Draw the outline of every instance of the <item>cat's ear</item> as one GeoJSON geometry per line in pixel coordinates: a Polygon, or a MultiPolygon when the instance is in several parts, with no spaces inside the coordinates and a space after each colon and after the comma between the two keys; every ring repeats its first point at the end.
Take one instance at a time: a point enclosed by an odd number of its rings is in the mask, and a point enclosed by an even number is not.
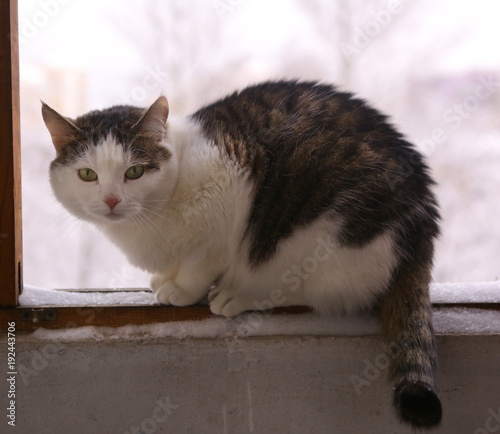
{"type": "Polygon", "coordinates": [[[165,131],[165,126],[169,112],[169,107],[167,99],[165,96],[160,96],[149,108],[141,118],[135,125],[142,133],[155,135],[159,140],[163,139],[165,131]]]}
{"type": "Polygon", "coordinates": [[[42,101],[42,116],[46,126],[51,135],[53,143],[57,153],[60,154],[65,145],[75,140],[77,133],[81,131],[73,122],[71,119],[64,117],[42,101]]]}

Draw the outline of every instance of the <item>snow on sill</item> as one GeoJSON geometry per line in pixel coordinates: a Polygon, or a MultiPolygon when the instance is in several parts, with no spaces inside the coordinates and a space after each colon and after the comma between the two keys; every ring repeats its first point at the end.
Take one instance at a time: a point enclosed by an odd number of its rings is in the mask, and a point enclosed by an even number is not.
{"type": "MultiPolygon", "coordinates": [[[[242,337],[271,336],[362,336],[377,335],[381,333],[377,318],[367,313],[346,317],[319,316],[313,313],[278,315],[271,315],[259,312],[248,312],[231,319],[220,317],[210,318],[203,320],[144,325],[130,325],[116,328],[96,327],[87,326],[76,329],[58,330],[48,330],[41,328],[31,334],[32,338],[43,340],[142,340],[201,338],[221,338],[229,345],[242,337]]],[[[63,305],[104,305],[108,304],[121,305],[139,304],[144,305],[156,304],[151,292],[82,293],[26,288],[21,297],[21,305],[63,305]]],[[[437,334],[500,334],[500,311],[463,308],[437,309],[434,313],[434,326],[437,334]]],[[[437,303],[500,303],[500,282],[467,284],[432,284],[432,302],[437,303]]]]}
{"type": "MultiPolygon", "coordinates": [[[[105,292],[99,291],[58,290],[37,288],[33,286],[25,286],[19,300],[20,306],[35,306],[54,305],[59,306],[120,305],[153,305],[158,304],[150,290],[134,291],[115,289],[110,289],[105,292]]],[[[431,302],[436,303],[500,303],[500,281],[493,282],[469,283],[436,283],[431,285],[431,302]]]]}
{"type": "MultiPolygon", "coordinates": [[[[336,318],[316,315],[312,313],[281,315],[267,315],[257,312],[250,312],[231,318],[216,317],[195,321],[172,322],[143,325],[129,325],[115,328],[86,326],[78,328],[52,330],[40,328],[24,338],[28,340],[75,341],[158,341],[166,339],[219,339],[229,346],[237,344],[237,339],[251,337],[309,336],[362,337],[380,335],[381,331],[377,319],[371,315],[360,315],[336,318]]],[[[434,312],[434,325],[437,335],[500,335],[500,312],[474,309],[449,309],[434,312]]]]}
{"type": "Polygon", "coordinates": [[[437,283],[431,284],[430,290],[432,303],[500,303],[500,281],[494,281],[490,282],[446,283],[437,283]]]}
{"type": "Polygon", "coordinates": [[[46,305],[65,306],[84,306],[97,305],[101,306],[112,305],[157,305],[158,303],[150,290],[135,291],[116,289],[107,289],[103,291],[75,290],[58,290],[41,288],[25,285],[19,299],[20,306],[42,306],[46,305]]]}

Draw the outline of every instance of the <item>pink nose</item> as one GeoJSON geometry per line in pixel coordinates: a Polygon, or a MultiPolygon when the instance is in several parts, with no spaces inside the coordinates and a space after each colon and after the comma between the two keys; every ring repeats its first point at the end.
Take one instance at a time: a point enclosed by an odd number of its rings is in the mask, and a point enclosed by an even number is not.
{"type": "Polygon", "coordinates": [[[104,201],[108,206],[112,211],[121,200],[121,198],[114,196],[104,197],[104,201]]]}

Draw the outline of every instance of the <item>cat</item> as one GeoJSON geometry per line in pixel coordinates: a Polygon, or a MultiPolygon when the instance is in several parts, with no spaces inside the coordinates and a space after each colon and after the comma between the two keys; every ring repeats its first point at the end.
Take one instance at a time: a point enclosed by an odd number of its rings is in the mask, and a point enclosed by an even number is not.
{"type": "Polygon", "coordinates": [[[122,105],[90,112],[74,119],[62,116],[42,102],[42,116],[51,136],[57,154],[50,167],[50,180],[57,199],[74,215],[93,224],[124,252],[132,264],[152,274],[151,287],[158,302],[179,306],[193,305],[208,296],[212,313],[231,317],[248,310],[267,309],[278,306],[305,305],[322,312],[353,312],[365,309],[377,309],[388,346],[393,349],[389,376],[394,390],[393,402],[400,420],[415,427],[430,428],[439,425],[442,412],[436,389],[436,352],[429,295],[434,242],[439,232],[439,211],[432,189],[434,184],[423,158],[383,115],[363,101],[326,83],[280,80],[253,85],[206,106],[188,116],[169,116],[168,100],[162,95],[148,109],[122,105]]]}

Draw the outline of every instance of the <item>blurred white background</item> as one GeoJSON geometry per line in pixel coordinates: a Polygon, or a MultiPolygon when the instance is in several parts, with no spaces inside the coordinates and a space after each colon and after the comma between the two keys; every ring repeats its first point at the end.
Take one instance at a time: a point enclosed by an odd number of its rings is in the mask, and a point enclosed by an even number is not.
{"type": "Polygon", "coordinates": [[[19,7],[23,189],[24,281],[30,285],[51,288],[148,286],[148,276],[130,266],[121,253],[88,224],[77,221],[58,205],[48,185],[48,167],[55,154],[40,114],[40,98],[65,115],[73,118],[90,110],[123,103],[148,107],[162,92],[169,98],[171,112],[188,114],[200,106],[247,84],[274,78],[315,79],[334,83],[363,97],[392,118],[394,124],[425,153],[438,184],[437,191],[443,215],[442,232],[437,251],[434,276],[436,282],[481,281],[498,280],[500,271],[500,49],[499,3],[494,0],[417,0],[250,0],[163,1],[157,0],[21,0],[19,7]]]}

